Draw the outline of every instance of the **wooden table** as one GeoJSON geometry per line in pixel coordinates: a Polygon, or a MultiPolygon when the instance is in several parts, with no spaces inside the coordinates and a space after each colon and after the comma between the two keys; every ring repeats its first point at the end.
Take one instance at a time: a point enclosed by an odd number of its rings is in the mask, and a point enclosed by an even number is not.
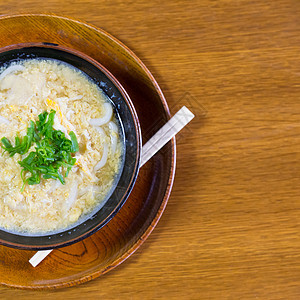
{"type": "Polygon", "coordinates": [[[300,62],[299,58],[300,42],[300,1],[250,1],[123,1],[37,1],[29,0],[16,2],[8,0],[0,4],[1,14],[51,12],[76,17],[102,28],[121,40],[138,55],[151,71],[163,90],[173,114],[181,105],[186,105],[198,116],[177,138],[177,172],[173,190],[165,212],[155,230],[139,250],[120,266],[102,277],[76,287],[52,291],[26,291],[0,287],[0,299],[247,299],[300,299],[300,121],[300,62]]]}

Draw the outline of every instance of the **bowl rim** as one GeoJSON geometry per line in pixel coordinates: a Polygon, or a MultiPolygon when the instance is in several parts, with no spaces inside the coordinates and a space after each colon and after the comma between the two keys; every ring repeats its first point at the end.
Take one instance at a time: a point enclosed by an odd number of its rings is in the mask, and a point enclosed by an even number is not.
{"type": "MultiPolygon", "coordinates": [[[[134,121],[134,126],[137,139],[137,147],[135,165],[133,174],[129,183],[126,187],[127,188],[119,202],[116,206],[106,218],[90,229],[76,237],[64,242],[53,244],[53,243],[45,246],[41,245],[31,245],[7,241],[0,238],[0,245],[2,245],[23,250],[36,250],[34,251],[61,248],[76,243],[90,236],[107,224],[119,211],[125,203],[131,192],[138,176],[140,166],[140,162],[142,150],[142,140],[140,123],[138,117],[138,116],[132,101],[125,89],[112,73],[99,62],[88,55],[78,50],[60,45],[56,43],[46,42],[26,42],[24,43],[20,43],[4,46],[0,48],[0,54],[14,50],[20,50],[24,48],[47,48],[65,52],[80,58],[95,66],[98,69],[111,81],[121,94],[127,105],[134,121]]],[[[28,238],[35,240],[51,236],[51,237],[61,233],[70,231],[87,221],[90,217],[89,218],[73,227],[72,226],[53,233],[38,235],[21,235],[17,233],[8,232],[0,228],[1,231],[17,237],[28,238]]],[[[100,207],[99,210],[93,212],[93,216],[102,209],[100,207]]],[[[62,58],[61,61],[65,61],[62,58]]]]}

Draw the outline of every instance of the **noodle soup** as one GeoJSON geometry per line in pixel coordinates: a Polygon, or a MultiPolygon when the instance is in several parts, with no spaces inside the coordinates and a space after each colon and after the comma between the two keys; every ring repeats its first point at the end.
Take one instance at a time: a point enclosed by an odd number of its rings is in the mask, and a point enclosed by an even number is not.
{"type": "Polygon", "coordinates": [[[0,159],[0,166],[2,173],[0,180],[0,228],[9,231],[32,234],[37,234],[60,231],[76,224],[96,208],[103,204],[111,191],[122,164],[123,145],[121,129],[109,99],[98,87],[95,83],[82,72],[68,64],[52,59],[29,59],[13,63],[0,71],[0,138],[5,137],[14,145],[17,141],[16,137],[24,137],[28,132],[28,126],[34,120],[38,125],[39,116],[46,112],[55,112],[53,123],[53,130],[61,132],[66,139],[73,142],[73,133],[77,140],[78,150],[73,152],[70,157],[73,163],[63,180],[54,179],[52,175],[45,174],[38,179],[39,183],[30,181],[28,173],[22,173],[21,162],[39,147],[33,143],[25,154],[17,153],[11,156],[2,149],[0,159]]]}

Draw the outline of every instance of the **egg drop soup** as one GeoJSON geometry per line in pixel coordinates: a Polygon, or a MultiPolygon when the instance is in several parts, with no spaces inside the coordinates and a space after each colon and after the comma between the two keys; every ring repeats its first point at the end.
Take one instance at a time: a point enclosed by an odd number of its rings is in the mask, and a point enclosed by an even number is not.
{"type": "Polygon", "coordinates": [[[114,186],[122,164],[123,144],[121,127],[110,100],[98,86],[87,75],[72,66],[53,59],[30,59],[14,62],[0,70],[0,138],[5,137],[15,147],[18,143],[16,136],[21,138],[28,134],[28,125],[39,120],[38,116],[46,112],[55,112],[53,124],[53,129],[63,133],[64,138],[71,140],[70,131],[75,134],[78,144],[78,149],[69,155],[74,164],[69,168],[68,176],[62,166],[56,171],[63,177],[63,182],[48,175],[41,169],[40,183],[28,180],[31,173],[27,171],[22,173],[20,162],[37,149],[36,143],[32,143],[26,154],[15,153],[12,157],[2,144],[0,159],[0,229],[25,234],[45,234],[66,229],[82,221],[94,210],[104,204],[114,186]]]}

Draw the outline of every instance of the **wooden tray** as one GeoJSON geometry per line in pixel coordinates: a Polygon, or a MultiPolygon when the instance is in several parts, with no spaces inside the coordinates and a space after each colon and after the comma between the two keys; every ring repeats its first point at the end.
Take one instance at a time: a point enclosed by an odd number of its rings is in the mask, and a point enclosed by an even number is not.
{"type": "MultiPolygon", "coordinates": [[[[13,287],[35,289],[57,288],[70,286],[88,281],[108,272],[130,256],[143,242],[152,231],[164,210],[172,187],[175,170],[175,140],[173,139],[141,169],[135,186],[128,200],[119,212],[107,225],[87,239],[70,246],[55,250],[38,266],[34,269],[27,260],[36,252],[9,248],[4,246],[0,246],[0,284],[13,287]]],[[[15,16],[7,16],[0,18],[0,47],[18,43],[33,42],[41,42],[54,43],[78,50],[87,54],[101,63],[116,77],[126,90],[134,103],[141,124],[143,143],[149,139],[169,118],[169,112],[167,104],[161,91],[154,78],[143,64],[131,51],[112,36],[101,30],[77,20],[51,15],[19,15],[15,16]]]]}

